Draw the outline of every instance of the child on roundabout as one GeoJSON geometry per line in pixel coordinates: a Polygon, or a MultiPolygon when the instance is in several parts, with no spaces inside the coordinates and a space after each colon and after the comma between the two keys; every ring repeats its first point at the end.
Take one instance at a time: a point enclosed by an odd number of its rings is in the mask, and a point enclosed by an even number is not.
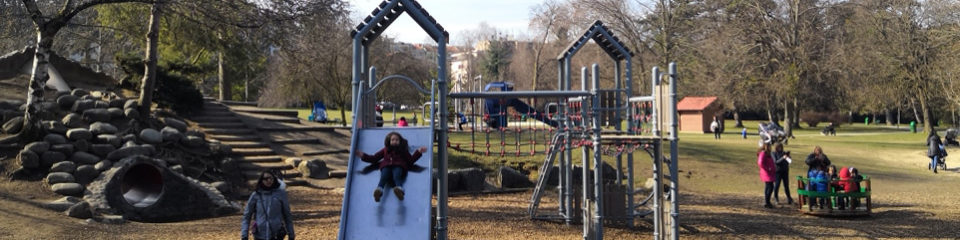
{"type": "Polygon", "coordinates": [[[413,154],[410,155],[408,141],[396,132],[391,132],[386,135],[384,142],[384,148],[378,151],[372,156],[357,150],[356,154],[362,161],[370,163],[379,167],[381,175],[379,183],[373,194],[375,202],[379,202],[385,187],[393,187],[393,191],[399,200],[403,200],[404,196],[404,191],[402,187],[407,173],[414,165],[415,162],[427,151],[427,147],[421,147],[415,150],[413,154]]]}

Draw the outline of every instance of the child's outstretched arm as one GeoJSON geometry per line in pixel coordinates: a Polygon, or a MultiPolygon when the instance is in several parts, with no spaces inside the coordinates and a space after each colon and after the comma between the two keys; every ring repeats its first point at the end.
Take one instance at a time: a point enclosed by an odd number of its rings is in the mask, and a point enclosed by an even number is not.
{"type": "Polygon", "coordinates": [[[412,155],[409,159],[409,164],[412,164],[418,160],[422,155],[422,153],[426,152],[428,148],[424,147],[419,147],[421,148],[416,149],[412,155]]]}
{"type": "Polygon", "coordinates": [[[376,154],[372,155],[368,155],[359,150],[357,151],[356,152],[357,157],[360,157],[362,161],[371,163],[375,163],[382,159],[386,150],[386,148],[384,148],[377,152],[376,154]]]}

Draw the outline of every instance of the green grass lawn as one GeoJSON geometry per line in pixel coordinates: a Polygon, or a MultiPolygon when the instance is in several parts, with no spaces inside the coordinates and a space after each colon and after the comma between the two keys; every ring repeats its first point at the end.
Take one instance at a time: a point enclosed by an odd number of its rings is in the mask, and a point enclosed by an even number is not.
{"type": "MultiPolygon", "coordinates": [[[[792,176],[805,175],[807,167],[803,161],[815,146],[821,146],[836,167],[853,166],[859,168],[861,173],[873,177],[875,189],[883,189],[886,183],[899,186],[901,182],[889,181],[889,179],[908,179],[926,173],[925,163],[929,161],[925,154],[925,133],[911,134],[904,125],[899,129],[882,125],[871,125],[855,124],[839,126],[836,136],[821,136],[819,128],[807,127],[795,130],[796,138],[790,140],[784,149],[791,152],[794,159],[790,172],[792,176]]],[[[741,137],[739,129],[733,132],[733,121],[728,121],[727,132],[722,135],[722,140],[715,140],[712,134],[680,133],[679,148],[680,183],[683,190],[688,191],[730,193],[763,192],[756,162],[756,153],[758,146],[757,121],[745,121],[744,125],[748,130],[747,140],[741,137]]],[[[537,137],[537,155],[529,156],[531,135],[527,131],[521,135],[521,156],[516,156],[516,133],[505,133],[505,156],[500,156],[500,134],[494,131],[490,136],[491,147],[489,156],[451,150],[449,160],[450,168],[480,167],[491,173],[502,165],[514,167],[520,163],[533,172],[531,177],[535,177],[535,172],[544,161],[544,137],[541,131],[537,137]]],[[[641,184],[651,176],[652,160],[646,152],[639,150],[634,154],[636,184],[641,184]]],[[[450,133],[450,143],[469,150],[471,141],[470,133],[450,133]]],[[[486,134],[479,132],[474,135],[476,142],[475,150],[482,151],[486,149],[486,134]]],[[[580,149],[574,149],[574,164],[580,164],[581,156],[580,149]]],[[[615,166],[617,157],[604,155],[604,161],[615,166]]],[[[669,147],[664,147],[665,155],[669,155],[669,147]]],[[[795,181],[791,181],[791,189],[795,189],[795,181]]],[[[625,156],[622,163],[626,166],[625,156]]]]}

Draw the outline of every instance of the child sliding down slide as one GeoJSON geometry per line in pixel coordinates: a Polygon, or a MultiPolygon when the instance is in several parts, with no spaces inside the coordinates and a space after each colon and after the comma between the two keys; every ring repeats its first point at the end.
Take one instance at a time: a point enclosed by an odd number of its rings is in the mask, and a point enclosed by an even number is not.
{"type": "Polygon", "coordinates": [[[410,154],[407,140],[402,137],[398,132],[391,132],[385,136],[384,147],[373,155],[366,154],[361,151],[357,151],[357,156],[361,158],[364,162],[369,162],[373,166],[378,166],[381,174],[380,180],[377,187],[374,191],[374,200],[379,203],[385,187],[393,187],[394,193],[399,200],[403,200],[404,194],[402,186],[408,171],[412,168],[417,168],[414,164],[428,148],[422,147],[415,150],[413,154],[410,154]]]}

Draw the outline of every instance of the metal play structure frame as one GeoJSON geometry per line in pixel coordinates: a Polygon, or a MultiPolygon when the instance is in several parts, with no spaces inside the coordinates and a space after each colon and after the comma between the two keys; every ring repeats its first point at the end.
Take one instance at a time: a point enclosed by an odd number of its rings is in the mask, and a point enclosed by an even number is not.
{"type": "Polygon", "coordinates": [[[557,91],[462,92],[449,94],[451,98],[511,99],[516,98],[560,98],[559,111],[553,119],[560,122],[539,172],[539,176],[528,211],[532,219],[562,220],[569,225],[578,219],[576,208],[580,206],[584,239],[602,239],[604,220],[624,221],[630,226],[635,218],[654,214],[654,235],[656,239],[677,239],[677,137],[676,88],[677,77],[675,64],[670,64],[669,85],[660,80],[665,76],[655,67],[651,85],[654,90],[650,96],[632,97],[631,62],[632,54],[600,21],[596,21],[583,35],[558,57],[559,74],[557,91]],[[643,145],[652,158],[654,179],[656,183],[650,196],[641,204],[635,205],[633,197],[637,191],[633,188],[633,154],[627,154],[627,166],[624,170],[621,154],[617,154],[615,183],[605,183],[604,177],[601,145],[643,145]],[[582,68],[581,91],[572,91],[570,81],[570,59],[591,40],[598,44],[616,63],[616,89],[599,89],[599,67],[594,63],[592,73],[592,89],[587,90],[587,68],[582,68]],[[632,120],[628,122],[626,132],[620,126],[624,116],[634,116],[632,105],[643,102],[651,103],[655,108],[652,136],[640,136],[632,120]],[[539,203],[548,184],[550,173],[555,166],[558,171],[558,198],[559,208],[557,214],[538,214],[539,203]],[[604,211],[617,208],[604,206],[604,196],[619,195],[625,197],[626,205],[618,208],[625,213],[605,215],[604,211]],[[574,173],[572,150],[582,146],[582,173],[574,173]],[[603,131],[600,120],[603,113],[612,113],[613,131],[603,131]],[[658,125],[669,120],[670,138],[664,138],[660,129],[669,127],[658,125]],[[664,142],[670,143],[670,156],[667,160],[662,152],[664,142]],[[581,174],[582,186],[574,186],[573,177],[577,174],[581,174]],[[636,211],[637,206],[652,203],[650,210],[636,211]],[[601,107],[601,102],[607,101],[612,94],[613,106],[601,107]],[[665,180],[669,182],[669,196],[663,196],[665,180]],[[626,74],[622,74],[621,61],[626,61],[626,74]],[[583,195],[578,200],[573,196],[577,190],[583,195]],[[664,174],[663,169],[665,163],[669,168],[669,174],[664,174]],[[592,184],[587,184],[591,174],[595,176],[592,184]],[[621,75],[626,75],[626,82],[621,81],[621,75]],[[663,214],[669,206],[670,215],[663,214]],[[559,156],[559,160],[556,167],[554,162],[559,156]]]}
{"type": "MultiPolygon", "coordinates": [[[[447,58],[446,47],[449,35],[415,0],[385,0],[350,33],[353,39],[352,100],[355,108],[351,151],[358,150],[358,130],[375,126],[375,94],[371,94],[384,80],[399,79],[411,82],[423,93],[428,93],[411,79],[401,76],[390,76],[377,81],[375,68],[370,66],[369,46],[405,11],[437,44],[437,77],[431,92],[431,108],[431,121],[437,146],[436,187],[437,204],[432,232],[436,239],[447,240],[448,192],[448,124],[447,98],[509,98],[530,97],[559,98],[560,111],[557,115],[561,124],[553,138],[528,210],[532,219],[560,219],[569,224],[575,221],[573,169],[572,142],[578,142],[577,147],[583,147],[582,200],[583,239],[603,239],[603,224],[605,220],[623,220],[630,224],[638,217],[654,214],[654,239],[677,239],[678,202],[677,197],[677,140],[676,85],[678,77],[675,63],[669,65],[669,85],[662,82],[664,76],[655,66],[652,81],[653,92],[650,96],[632,97],[631,64],[632,54],[600,21],[596,22],[558,58],[559,74],[557,91],[464,92],[448,94],[447,58]],[[651,210],[637,211],[634,201],[633,155],[628,153],[626,171],[622,163],[622,157],[617,153],[616,180],[613,184],[606,184],[603,179],[602,145],[643,145],[652,158],[655,184],[652,195],[644,203],[652,201],[651,210]],[[598,44],[616,63],[616,89],[599,89],[599,67],[593,64],[592,90],[586,90],[587,72],[583,67],[581,91],[570,91],[570,59],[591,40],[598,44]],[[559,209],[556,215],[538,215],[537,210],[540,199],[546,187],[546,182],[555,157],[559,155],[559,209]],[[626,132],[620,126],[624,115],[633,116],[633,104],[642,102],[652,103],[655,109],[652,136],[639,136],[632,120],[628,122],[626,132]],[[611,185],[627,188],[618,192],[626,198],[625,214],[605,219],[604,197],[611,185]],[[605,112],[613,114],[614,131],[603,131],[600,116],[605,112]],[[602,96],[608,96],[612,94],[615,100],[613,106],[601,107],[602,96]],[[670,145],[669,159],[663,155],[663,144],[668,141],[670,145]],[[669,122],[669,137],[664,137],[660,130],[667,127],[659,124],[669,122]],[[664,180],[669,182],[669,194],[664,196],[664,180]],[[593,185],[588,183],[592,161],[593,185]],[[664,199],[669,199],[669,216],[664,214],[667,204],[664,199]],[[621,63],[626,60],[626,73],[622,74],[621,63]],[[669,166],[669,175],[663,172],[664,163],[669,166]],[[625,85],[621,78],[621,74],[626,76],[625,85]],[[364,79],[368,79],[368,86],[364,86],[364,79]]],[[[345,217],[345,209],[341,214],[341,221],[339,239],[344,239],[345,217]]],[[[343,208],[347,208],[351,189],[345,189],[343,208]]],[[[354,162],[355,154],[351,152],[350,165],[354,162]]],[[[349,172],[347,186],[351,180],[349,172]]]]}
{"type": "MultiPolygon", "coordinates": [[[[375,115],[373,111],[376,100],[374,94],[366,94],[373,91],[379,83],[375,86],[375,69],[369,66],[370,62],[369,45],[374,41],[401,15],[406,12],[438,45],[437,68],[438,78],[435,82],[431,96],[439,102],[438,109],[446,109],[447,79],[447,62],[446,45],[450,36],[416,0],[384,0],[351,33],[353,40],[352,101],[357,110],[354,114],[353,136],[351,143],[351,150],[356,150],[358,139],[356,135],[358,129],[375,125],[375,115]],[[362,84],[364,79],[370,79],[368,91],[362,84]]],[[[437,239],[447,239],[447,174],[437,174],[433,179],[438,179],[436,214],[436,222],[432,230],[437,239]]],[[[437,168],[440,173],[447,173],[447,148],[439,147],[438,151],[437,168]]],[[[440,142],[447,142],[447,131],[435,131],[436,140],[440,142]]],[[[344,239],[344,211],[342,210],[339,239],[344,239]]],[[[439,116],[432,119],[447,119],[447,111],[439,111],[439,116]]],[[[412,83],[424,92],[413,80],[406,77],[395,77],[412,83]]],[[[345,193],[344,204],[349,202],[345,193]]],[[[389,80],[392,76],[378,82],[389,80]]],[[[351,151],[351,159],[354,155],[351,151]]]]}

